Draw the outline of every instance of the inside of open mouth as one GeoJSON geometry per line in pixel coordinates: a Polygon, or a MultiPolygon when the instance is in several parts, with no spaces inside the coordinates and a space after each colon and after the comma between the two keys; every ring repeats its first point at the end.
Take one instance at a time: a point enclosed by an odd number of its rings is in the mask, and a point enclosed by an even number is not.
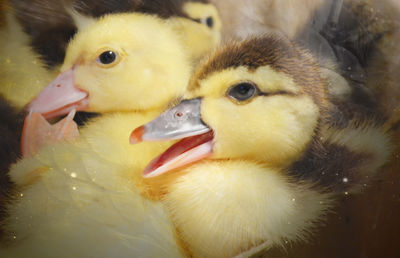
{"type": "Polygon", "coordinates": [[[73,109],[78,110],[78,111],[83,109],[87,107],[88,105],[88,98],[84,98],[84,99],[77,101],[77,102],[66,105],[60,108],[46,113],[42,113],[43,117],[44,117],[48,120],[54,118],[61,117],[61,116],[69,114],[73,109]]]}
{"type": "Polygon", "coordinates": [[[164,152],[159,156],[150,162],[143,172],[143,177],[152,177],[160,175],[172,170],[185,166],[210,156],[213,151],[213,141],[214,135],[213,131],[209,131],[209,132],[202,134],[184,138],[170,147],[164,152]]]}

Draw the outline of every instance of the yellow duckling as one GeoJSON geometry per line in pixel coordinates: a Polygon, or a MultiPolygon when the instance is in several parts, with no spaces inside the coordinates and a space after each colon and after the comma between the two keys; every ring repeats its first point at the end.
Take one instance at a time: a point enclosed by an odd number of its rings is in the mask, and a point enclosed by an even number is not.
{"type": "Polygon", "coordinates": [[[7,207],[7,218],[1,223],[4,234],[0,256],[17,257],[29,255],[35,257],[84,257],[135,256],[156,257],[177,257],[181,255],[180,246],[175,239],[175,230],[162,205],[148,199],[155,199],[162,190],[148,187],[141,177],[141,171],[152,158],[168,147],[169,143],[156,143],[145,146],[131,146],[128,140],[131,129],[157,116],[165,105],[184,92],[191,72],[190,64],[180,40],[168,23],[161,19],[142,14],[117,14],[103,17],[79,32],[68,46],[65,62],[61,68],[62,72],[49,87],[44,90],[30,106],[32,110],[42,112],[48,117],[69,112],[71,107],[93,111],[110,113],[91,120],[81,131],[80,138],[70,143],[64,142],[44,147],[38,154],[20,161],[11,168],[9,174],[15,186],[15,194],[7,207]]]}
{"type": "Polygon", "coordinates": [[[175,23],[176,30],[181,32],[185,42],[185,45],[190,46],[192,54],[193,60],[199,60],[207,53],[214,48],[220,43],[222,24],[217,10],[215,6],[209,3],[189,1],[183,5],[183,11],[191,18],[200,23],[206,26],[199,26],[195,24],[183,23],[181,22],[182,18],[170,19],[170,21],[175,23]],[[194,31],[197,33],[190,33],[194,31]]]}
{"type": "MultiPolygon", "coordinates": [[[[105,17],[83,29],[76,36],[69,45],[65,62],[61,68],[62,73],[39,94],[28,106],[28,111],[42,114],[45,118],[51,118],[70,113],[74,110],[104,113],[109,112],[135,112],[139,113],[152,112],[156,115],[168,102],[172,98],[176,98],[184,92],[191,70],[186,53],[178,37],[169,23],[149,15],[131,14],[119,14],[105,17]],[[130,27],[122,26],[129,23],[130,27]]],[[[36,121],[28,117],[23,134],[22,149],[30,151],[31,139],[40,139],[40,134],[31,136],[30,125],[36,121]]],[[[32,155],[25,152],[24,155],[32,155]]],[[[43,129],[39,126],[39,130],[43,129]]]]}
{"type": "Polygon", "coordinates": [[[188,253],[196,257],[230,257],[245,253],[250,256],[274,246],[281,246],[288,242],[306,239],[329,208],[333,206],[333,195],[355,192],[376,173],[378,168],[385,163],[390,153],[390,142],[382,127],[382,122],[369,110],[355,103],[345,102],[328,93],[327,82],[321,78],[321,71],[312,56],[287,40],[268,36],[231,44],[216,53],[197,70],[191,80],[186,98],[151,122],[134,130],[131,136],[131,142],[149,141],[184,138],[150,163],[142,173],[146,179],[169,177],[175,178],[163,186],[166,192],[162,200],[188,253]]]}
{"type": "Polygon", "coordinates": [[[187,53],[194,62],[204,55],[219,43],[220,37],[220,24],[218,14],[212,5],[188,1],[132,1],[128,3],[123,3],[118,1],[95,3],[91,1],[65,2],[65,7],[54,1],[49,1],[47,7],[43,8],[43,1],[39,4],[11,1],[11,9],[7,14],[7,26],[0,31],[0,37],[10,39],[0,43],[1,51],[0,62],[6,64],[0,67],[1,81],[0,94],[18,108],[22,108],[38,94],[55,76],[64,60],[66,45],[76,32],[94,21],[96,17],[109,13],[120,12],[135,12],[153,14],[163,18],[171,24],[174,29],[180,36],[181,41],[187,49],[187,53]],[[195,21],[196,18],[205,16],[213,18],[214,26],[209,26],[195,21]],[[187,14],[182,8],[188,9],[187,14]]]}
{"type": "Polygon", "coordinates": [[[65,61],[60,69],[61,73],[29,104],[28,110],[40,113],[47,117],[51,117],[66,114],[72,109],[96,112],[125,111],[137,111],[153,109],[157,109],[165,105],[165,96],[177,96],[185,90],[182,86],[180,91],[176,91],[178,85],[185,81],[190,74],[190,66],[181,60],[187,60],[187,56],[176,34],[168,23],[153,16],[136,14],[121,14],[117,15],[106,16],[82,30],[74,38],[69,44],[65,61]],[[161,87],[153,87],[156,85],[164,85],[161,87]]]}

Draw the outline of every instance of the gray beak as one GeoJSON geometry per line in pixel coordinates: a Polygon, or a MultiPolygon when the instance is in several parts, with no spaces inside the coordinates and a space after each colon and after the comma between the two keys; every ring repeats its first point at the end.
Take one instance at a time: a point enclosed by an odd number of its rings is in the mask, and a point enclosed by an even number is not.
{"type": "Polygon", "coordinates": [[[150,122],[142,126],[135,129],[130,136],[130,141],[132,144],[144,141],[149,141],[168,140],[185,138],[191,136],[203,134],[211,130],[202,120],[200,111],[201,99],[197,98],[195,99],[185,100],[176,106],[166,111],[150,122]]]}

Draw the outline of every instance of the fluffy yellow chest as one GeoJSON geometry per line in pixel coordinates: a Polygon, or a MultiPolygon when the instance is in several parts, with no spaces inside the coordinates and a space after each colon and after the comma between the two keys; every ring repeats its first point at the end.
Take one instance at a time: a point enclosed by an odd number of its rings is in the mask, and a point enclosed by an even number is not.
{"type": "Polygon", "coordinates": [[[176,179],[170,187],[169,192],[163,201],[183,242],[194,256],[205,257],[232,257],[259,245],[268,246],[281,243],[282,239],[294,240],[304,238],[304,227],[309,228],[326,209],[328,204],[328,197],[311,189],[306,185],[289,183],[286,177],[277,171],[262,167],[252,162],[238,161],[231,161],[220,162],[216,161],[204,162],[188,168],[190,172],[176,179]]]}

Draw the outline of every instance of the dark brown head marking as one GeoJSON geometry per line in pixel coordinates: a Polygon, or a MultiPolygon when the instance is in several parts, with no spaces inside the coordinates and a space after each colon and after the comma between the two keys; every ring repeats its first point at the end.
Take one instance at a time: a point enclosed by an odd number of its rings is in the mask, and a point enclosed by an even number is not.
{"type": "Polygon", "coordinates": [[[217,72],[227,69],[243,66],[251,70],[255,70],[260,67],[265,66],[269,66],[274,70],[278,72],[283,72],[293,79],[296,84],[301,88],[300,92],[312,96],[315,103],[319,106],[325,106],[326,98],[325,82],[321,79],[318,66],[309,53],[301,49],[296,45],[287,39],[273,35],[268,35],[261,37],[256,37],[240,42],[233,42],[218,50],[199,68],[192,78],[189,89],[192,90],[199,87],[199,81],[207,77],[211,74],[217,72]]]}

